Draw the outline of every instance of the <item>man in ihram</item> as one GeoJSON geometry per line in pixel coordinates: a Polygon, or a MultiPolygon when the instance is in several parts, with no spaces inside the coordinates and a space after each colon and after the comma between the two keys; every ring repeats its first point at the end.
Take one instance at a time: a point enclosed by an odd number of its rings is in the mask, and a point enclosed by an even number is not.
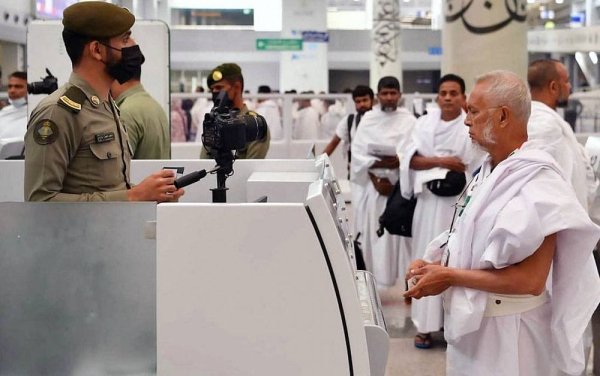
{"type": "Polygon", "coordinates": [[[433,241],[425,254],[431,262],[417,260],[412,263],[406,276],[412,286],[404,295],[418,299],[424,296],[443,294],[445,314],[445,337],[448,343],[447,356],[447,375],[501,375],[512,376],[579,375],[585,370],[583,332],[600,300],[600,281],[591,253],[600,236],[600,228],[592,223],[555,160],[534,141],[528,141],[527,124],[531,108],[531,99],[527,85],[511,72],[495,71],[478,78],[468,101],[466,123],[472,141],[489,153],[479,172],[467,188],[465,198],[460,200],[453,227],[433,241]]]}

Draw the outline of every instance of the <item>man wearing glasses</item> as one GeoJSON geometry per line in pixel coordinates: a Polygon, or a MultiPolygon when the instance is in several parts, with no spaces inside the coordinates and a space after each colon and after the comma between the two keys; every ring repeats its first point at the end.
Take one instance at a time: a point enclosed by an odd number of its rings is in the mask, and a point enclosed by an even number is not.
{"type": "Polygon", "coordinates": [[[429,246],[425,256],[434,262],[413,261],[407,275],[413,286],[405,295],[416,298],[443,293],[445,316],[445,337],[448,342],[447,359],[447,375],[485,375],[528,376],[561,374],[578,375],[584,371],[583,332],[600,300],[600,281],[592,256],[592,250],[600,237],[600,229],[592,223],[554,159],[534,141],[528,141],[527,124],[531,107],[531,98],[527,85],[514,74],[506,71],[493,71],[477,79],[475,87],[468,100],[466,124],[472,141],[490,154],[469,187],[445,246],[436,247],[440,240],[429,246]]]}

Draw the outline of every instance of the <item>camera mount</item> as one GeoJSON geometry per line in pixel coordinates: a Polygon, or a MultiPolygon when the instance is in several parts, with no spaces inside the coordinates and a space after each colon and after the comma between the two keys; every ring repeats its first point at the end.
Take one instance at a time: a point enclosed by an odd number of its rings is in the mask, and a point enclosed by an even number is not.
{"type": "Polygon", "coordinates": [[[217,164],[216,168],[215,168],[217,176],[217,187],[212,189],[211,188],[212,193],[213,203],[226,203],[226,192],[228,189],[226,186],[226,182],[227,178],[233,174],[233,168],[234,156],[231,151],[215,150],[211,152],[216,153],[215,160],[217,164]]]}

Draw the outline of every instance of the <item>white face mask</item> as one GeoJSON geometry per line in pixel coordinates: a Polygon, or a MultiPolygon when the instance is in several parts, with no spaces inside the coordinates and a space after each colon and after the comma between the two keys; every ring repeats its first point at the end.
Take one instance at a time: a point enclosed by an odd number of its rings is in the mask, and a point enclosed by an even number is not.
{"type": "Polygon", "coordinates": [[[20,98],[13,100],[9,98],[8,101],[10,104],[17,108],[19,108],[27,104],[26,97],[21,97],[23,98],[20,98]]]}

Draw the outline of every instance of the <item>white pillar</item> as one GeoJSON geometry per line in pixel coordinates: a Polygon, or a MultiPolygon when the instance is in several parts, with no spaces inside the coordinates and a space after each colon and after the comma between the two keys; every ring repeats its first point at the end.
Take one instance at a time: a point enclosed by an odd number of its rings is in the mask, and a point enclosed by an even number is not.
{"type": "Polygon", "coordinates": [[[373,18],[371,56],[370,71],[370,86],[375,90],[381,77],[388,76],[394,76],[402,83],[401,39],[400,15],[399,4],[398,0],[373,0],[373,18]]]}
{"type": "Polygon", "coordinates": [[[592,26],[597,25],[598,18],[596,8],[596,1],[592,0],[586,0],[585,3],[585,26],[592,26]]]}
{"type": "MultiPolygon", "coordinates": [[[[5,42],[1,42],[2,50],[2,58],[1,62],[2,74],[2,84],[4,85],[8,84],[8,78],[13,72],[18,71],[25,71],[24,62],[24,46],[20,44],[5,42]]],[[[30,81],[37,81],[39,77],[35,77],[30,79],[30,81]]],[[[41,75],[45,75],[45,72],[40,72],[41,75]]]]}
{"type": "Polygon", "coordinates": [[[465,2],[448,0],[444,2],[444,23],[442,33],[442,75],[450,73],[457,74],[465,80],[468,93],[473,86],[475,77],[492,70],[503,69],[511,71],[526,81],[528,60],[527,43],[526,1],[504,2],[490,0],[474,2],[465,2]]]}
{"type": "MultiPolygon", "coordinates": [[[[299,92],[311,90],[317,93],[321,91],[328,92],[328,59],[327,55],[328,47],[328,42],[317,42],[303,41],[303,51],[289,51],[281,52],[280,77],[280,87],[282,91],[294,89],[299,92]]],[[[302,31],[314,31],[320,33],[327,33],[327,2],[322,0],[282,0],[282,38],[289,38],[302,39],[302,31]]]]}

